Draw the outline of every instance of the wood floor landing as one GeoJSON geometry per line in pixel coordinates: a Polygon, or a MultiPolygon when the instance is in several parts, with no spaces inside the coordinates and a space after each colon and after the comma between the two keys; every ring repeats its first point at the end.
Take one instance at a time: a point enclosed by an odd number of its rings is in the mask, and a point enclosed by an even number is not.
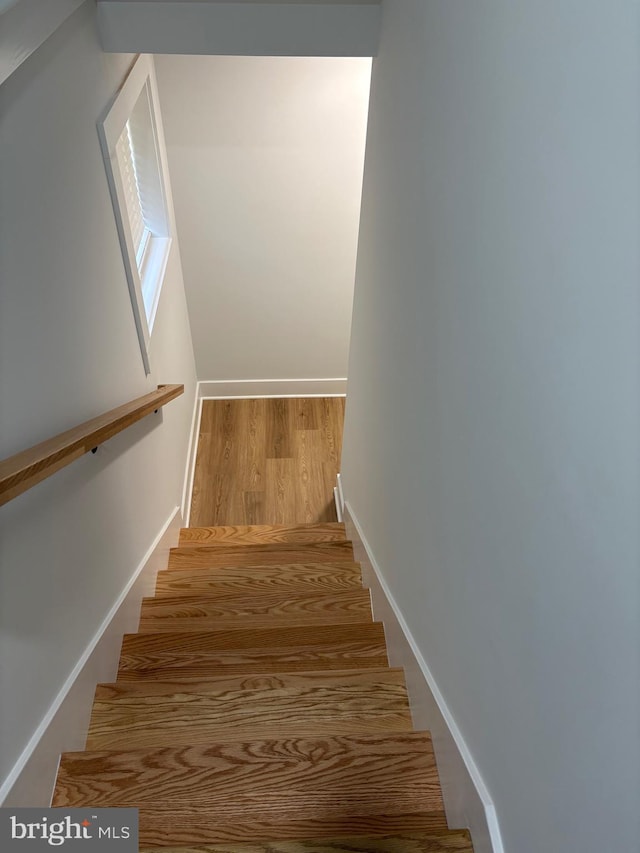
{"type": "Polygon", "coordinates": [[[337,521],[333,496],[340,461],[345,398],[308,398],[302,399],[203,400],[190,517],[193,526],[217,525],[298,524],[337,521]]]}
{"type": "Polygon", "coordinates": [[[138,807],[141,850],[169,853],[456,853],[473,853],[467,833],[448,830],[430,733],[414,731],[403,671],[389,667],[383,625],[373,620],[369,598],[342,527],[323,524],[300,528],[255,526],[193,531],[171,553],[168,570],[159,575],[155,597],[143,601],[139,633],[124,636],[117,681],[97,687],[85,751],[62,755],[52,805],[62,807],[138,807]]]}

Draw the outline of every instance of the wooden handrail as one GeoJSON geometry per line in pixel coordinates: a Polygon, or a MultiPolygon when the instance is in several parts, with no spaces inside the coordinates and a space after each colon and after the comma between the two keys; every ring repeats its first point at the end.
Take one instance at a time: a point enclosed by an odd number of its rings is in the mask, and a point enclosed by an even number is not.
{"type": "Polygon", "coordinates": [[[86,453],[95,449],[107,440],[184,393],[184,385],[159,385],[156,390],[120,406],[0,462],[0,506],[11,500],[86,453]]]}

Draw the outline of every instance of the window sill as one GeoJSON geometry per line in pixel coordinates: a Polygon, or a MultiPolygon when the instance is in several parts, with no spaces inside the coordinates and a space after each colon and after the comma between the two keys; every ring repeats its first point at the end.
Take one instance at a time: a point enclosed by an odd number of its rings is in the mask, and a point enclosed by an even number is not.
{"type": "Polygon", "coordinates": [[[145,261],[141,279],[141,284],[143,300],[148,323],[149,335],[152,332],[169,256],[172,241],[170,237],[152,237],[146,253],[145,261]]]}

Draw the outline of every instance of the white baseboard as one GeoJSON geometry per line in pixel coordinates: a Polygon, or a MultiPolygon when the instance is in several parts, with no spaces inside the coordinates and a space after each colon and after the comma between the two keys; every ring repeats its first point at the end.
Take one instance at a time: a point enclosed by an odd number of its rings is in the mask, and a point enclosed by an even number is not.
{"type": "Polygon", "coordinates": [[[342,512],[342,508],[339,496],[338,486],[333,489],[334,498],[334,502],[336,510],[337,521],[341,524],[344,520],[342,512]]]}
{"type": "Polygon", "coordinates": [[[412,635],[399,607],[393,597],[348,501],[343,505],[347,537],[353,541],[355,559],[361,563],[364,583],[371,591],[374,619],[384,622],[390,665],[404,667],[414,726],[420,730],[428,729],[432,734],[448,823],[451,828],[468,828],[472,836],[475,853],[504,853],[495,807],[478,769],[430,670],[412,635]]]}
{"type": "Polygon", "coordinates": [[[199,387],[200,383],[196,383],[192,419],[186,462],[181,508],[182,516],[185,526],[189,526],[190,513],[196,462],[202,410],[202,399],[199,393],[199,387]]]}
{"type": "Polygon", "coordinates": [[[337,473],[336,480],[336,486],[334,492],[336,496],[336,503],[338,514],[344,519],[345,503],[342,482],[341,473],[337,473]]]}
{"type": "Polygon", "coordinates": [[[84,749],[96,684],[113,681],[116,675],[123,634],[137,631],[142,598],[153,593],[157,573],[168,566],[169,548],[176,545],[182,520],[177,506],[158,535],[64,684],[9,775],[0,788],[0,807],[48,807],[51,801],[60,754],[67,751],[79,751],[84,749]]]}
{"type": "Polygon", "coordinates": [[[302,397],[325,396],[345,396],[347,383],[346,378],[327,378],[325,379],[282,379],[260,380],[230,380],[200,381],[198,385],[200,398],[223,399],[269,397],[302,397]]]}

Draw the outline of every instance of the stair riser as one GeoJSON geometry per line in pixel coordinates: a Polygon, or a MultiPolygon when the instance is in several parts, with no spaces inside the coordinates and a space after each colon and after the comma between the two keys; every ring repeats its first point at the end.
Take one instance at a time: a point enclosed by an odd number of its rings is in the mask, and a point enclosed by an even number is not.
{"type": "Polygon", "coordinates": [[[303,719],[304,712],[300,711],[286,719],[275,713],[271,718],[267,712],[258,723],[251,715],[231,717],[223,727],[217,719],[209,725],[196,719],[190,719],[181,728],[179,723],[155,728],[155,720],[150,723],[134,718],[127,727],[113,725],[98,718],[86,740],[86,748],[90,750],[120,750],[162,747],[169,743],[175,746],[187,746],[216,743],[229,744],[245,740],[250,737],[265,738],[272,736],[277,732],[282,738],[291,739],[328,736],[400,733],[412,731],[411,713],[407,712],[388,713],[374,712],[367,714],[325,716],[309,714],[307,719],[303,719]]]}
{"type": "Polygon", "coordinates": [[[266,628],[278,626],[285,627],[299,627],[330,624],[339,625],[361,624],[367,615],[337,614],[329,618],[316,616],[302,617],[272,616],[255,616],[216,618],[209,617],[169,618],[165,619],[155,618],[141,618],[139,626],[139,633],[144,634],[161,632],[200,632],[204,630],[209,630],[227,628],[266,628]]]}
{"type": "Polygon", "coordinates": [[[290,543],[303,545],[323,542],[346,541],[345,525],[338,522],[306,525],[290,526],[250,525],[184,528],[180,531],[179,546],[196,544],[214,547],[222,545],[255,544],[277,544],[290,543]]]}
{"type": "MultiPolygon", "coordinates": [[[[405,832],[430,832],[448,829],[444,813],[425,813],[417,808],[415,812],[406,811],[388,814],[381,811],[386,808],[384,803],[378,804],[378,814],[333,813],[319,803],[315,814],[294,819],[294,815],[301,812],[297,803],[291,802],[291,813],[256,813],[248,803],[244,808],[244,814],[234,815],[196,812],[187,815],[181,810],[175,812],[155,810],[145,807],[140,808],[140,843],[150,848],[164,848],[168,838],[174,844],[199,845],[210,843],[240,842],[257,838],[275,838],[279,840],[325,838],[329,835],[340,836],[359,834],[371,836],[405,832]]],[[[227,853],[233,849],[226,846],[222,849],[227,853]]],[[[473,853],[468,847],[461,849],[468,853],[473,853]]]]}
{"type": "Polygon", "coordinates": [[[354,555],[351,542],[322,543],[314,545],[300,546],[254,545],[240,547],[222,546],[215,548],[192,546],[183,546],[171,550],[168,570],[177,570],[185,568],[207,568],[249,565],[283,565],[295,563],[332,562],[341,561],[354,563],[354,555]]]}
{"type": "Polygon", "coordinates": [[[278,673],[269,675],[243,674],[238,676],[218,677],[205,680],[183,679],[172,681],[160,681],[143,684],[116,682],[97,685],[95,697],[96,701],[109,701],[127,697],[143,695],[147,697],[196,692],[201,695],[213,695],[238,691],[260,691],[266,696],[270,690],[278,691],[295,689],[306,690],[316,688],[326,688],[335,689],[343,687],[351,689],[360,688],[364,691],[377,690],[379,686],[395,686],[406,691],[403,670],[395,668],[380,668],[363,670],[340,670],[333,672],[322,672],[278,673]]]}
{"type": "Polygon", "coordinates": [[[358,655],[358,650],[352,650],[339,656],[327,657],[314,656],[311,651],[304,657],[292,660],[293,654],[285,652],[279,657],[258,654],[230,657],[204,655],[199,657],[166,659],[161,657],[154,659],[142,659],[130,656],[122,659],[118,673],[118,680],[127,681],[136,681],[149,679],[164,680],[176,678],[202,678],[237,675],[246,675],[247,671],[255,674],[286,673],[340,670],[357,667],[362,669],[388,667],[386,652],[375,652],[368,649],[358,655]]]}
{"type": "MultiPolygon", "coordinates": [[[[449,830],[436,833],[388,836],[362,838],[356,837],[328,840],[295,841],[291,842],[283,841],[257,842],[245,844],[232,842],[224,845],[212,845],[184,848],[163,848],[163,853],[473,853],[469,833],[465,830],[449,830]]],[[[151,853],[152,848],[147,848],[139,853],[151,853]]]]}
{"type": "MultiPolygon", "coordinates": [[[[274,627],[301,627],[317,625],[321,626],[327,624],[327,619],[267,617],[248,617],[242,618],[207,620],[176,620],[164,625],[160,620],[145,620],[140,622],[139,634],[171,633],[178,631],[185,633],[191,632],[196,633],[206,630],[221,628],[237,628],[258,629],[274,627]]],[[[331,624],[345,626],[362,623],[363,617],[340,616],[330,620],[331,624]]]]}
{"type": "Polygon", "coordinates": [[[315,650],[323,654],[330,654],[335,649],[339,654],[345,644],[361,647],[373,646],[377,649],[384,649],[384,630],[381,622],[364,622],[353,625],[330,625],[258,628],[252,629],[226,629],[186,633],[182,632],[169,632],[155,635],[143,634],[128,634],[123,637],[122,654],[193,653],[222,654],[250,649],[266,654],[271,650],[280,655],[283,649],[315,650]]]}

